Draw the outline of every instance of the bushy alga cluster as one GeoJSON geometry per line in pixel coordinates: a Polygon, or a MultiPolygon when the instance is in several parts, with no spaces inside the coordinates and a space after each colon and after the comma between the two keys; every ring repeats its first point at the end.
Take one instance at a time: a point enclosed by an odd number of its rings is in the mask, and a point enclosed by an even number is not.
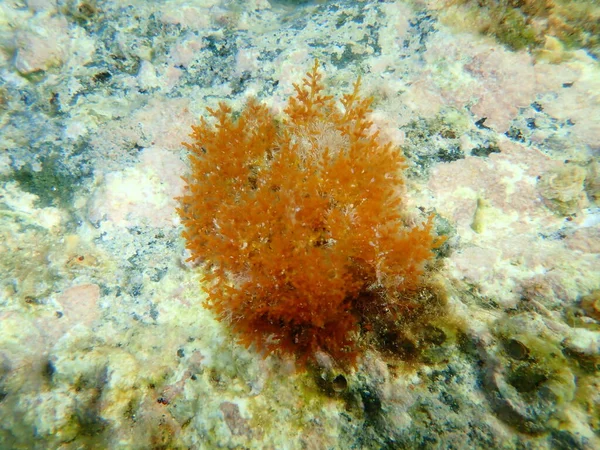
{"type": "Polygon", "coordinates": [[[465,9],[460,11],[451,22],[457,22],[462,30],[466,27],[478,29],[485,34],[494,36],[501,42],[513,50],[519,50],[525,48],[536,49],[545,48],[540,54],[547,57],[549,52],[563,46],[567,49],[574,50],[584,48],[597,57],[600,51],[600,6],[597,1],[579,0],[443,0],[444,9],[448,11],[454,5],[465,5],[465,9]]]}
{"type": "Polygon", "coordinates": [[[296,356],[300,362],[306,362],[318,351],[326,352],[340,361],[353,362],[357,354],[360,314],[359,299],[383,297],[389,302],[397,301],[403,293],[417,289],[426,264],[443,240],[432,235],[432,219],[417,227],[406,226],[402,217],[404,159],[399,149],[381,140],[368,118],[371,100],[359,97],[359,79],[352,92],[341,97],[341,109],[331,96],[325,95],[317,62],[289,100],[282,119],[255,100],[250,100],[238,117],[224,104],[209,112],[211,117],[193,127],[192,142],[184,145],[190,150],[191,174],[186,178],[187,186],[179,211],[185,229],[184,234],[191,257],[202,265],[208,306],[234,329],[241,341],[269,353],[275,350],[296,356]]]}

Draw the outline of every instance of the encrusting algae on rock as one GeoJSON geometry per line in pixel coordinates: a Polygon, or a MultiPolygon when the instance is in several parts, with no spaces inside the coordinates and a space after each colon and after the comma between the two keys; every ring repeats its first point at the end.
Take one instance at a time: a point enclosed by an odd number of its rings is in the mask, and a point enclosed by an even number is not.
{"type": "Polygon", "coordinates": [[[359,352],[357,341],[364,305],[358,305],[366,298],[389,303],[400,302],[419,288],[426,266],[445,239],[434,236],[432,215],[421,226],[409,227],[402,217],[402,196],[404,159],[399,149],[381,140],[368,119],[371,100],[359,97],[359,79],[352,92],[342,96],[340,109],[332,97],[323,94],[322,76],[316,63],[289,100],[283,118],[279,119],[265,106],[252,99],[238,117],[223,103],[215,110],[208,110],[213,120],[202,119],[199,125],[193,127],[192,142],[184,145],[190,150],[191,174],[186,178],[187,190],[180,199],[179,213],[185,227],[184,236],[193,261],[199,262],[203,270],[203,285],[208,293],[207,306],[236,331],[241,342],[270,353],[274,351],[295,355],[301,365],[314,358],[315,352],[324,350],[340,362],[352,364],[359,352]]]}

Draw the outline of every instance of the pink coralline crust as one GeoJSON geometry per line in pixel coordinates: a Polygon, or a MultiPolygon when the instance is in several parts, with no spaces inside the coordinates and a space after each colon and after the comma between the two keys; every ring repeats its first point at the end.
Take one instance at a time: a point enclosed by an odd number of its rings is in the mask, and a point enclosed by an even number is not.
{"type": "Polygon", "coordinates": [[[44,352],[76,326],[90,328],[97,324],[101,314],[99,306],[100,294],[100,286],[90,283],[71,286],[57,295],[57,302],[60,306],[61,318],[54,314],[50,315],[43,315],[33,318],[20,313],[12,313],[0,314],[0,322],[8,327],[11,321],[17,320],[21,322],[20,331],[28,335],[24,339],[28,342],[32,354],[39,354],[44,352]]]}
{"type": "Polygon", "coordinates": [[[508,130],[511,120],[518,114],[519,108],[527,106],[533,102],[536,93],[535,70],[532,57],[525,52],[514,53],[487,43],[474,44],[465,36],[446,36],[449,38],[435,40],[429,46],[425,55],[427,63],[421,76],[417,78],[408,90],[405,96],[408,101],[412,100],[419,113],[429,115],[437,114],[442,106],[453,106],[459,109],[471,104],[470,111],[479,118],[486,118],[486,125],[499,132],[504,132],[508,130]],[[440,71],[448,72],[447,76],[439,75],[440,71]]]}
{"type": "Polygon", "coordinates": [[[459,272],[461,277],[470,283],[487,284],[497,277],[497,274],[488,269],[494,267],[501,259],[501,252],[495,249],[476,247],[470,247],[458,252],[452,256],[452,263],[459,272]]]}
{"type": "Polygon", "coordinates": [[[486,125],[501,133],[508,130],[511,121],[517,114],[520,107],[528,106],[534,100],[535,88],[535,74],[532,57],[527,52],[514,53],[496,48],[482,53],[476,54],[469,63],[465,65],[465,69],[476,81],[479,92],[477,102],[471,107],[471,111],[480,118],[486,118],[486,125]]]}
{"type": "Polygon", "coordinates": [[[127,226],[131,223],[145,222],[149,225],[158,227],[167,226],[174,226],[176,222],[175,207],[177,203],[174,198],[181,194],[183,190],[184,183],[179,174],[185,170],[185,166],[178,156],[167,150],[159,148],[148,148],[142,152],[139,163],[131,168],[107,174],[102,184],[94,195],[90,204],[89,213],[90,220],[95,221],[106,219],[118,226],[127,226]]]}
{"type": "Polygon", "coordinates": [[[537,228],[533,226],[527,231],[507,228],[502,232],[491,234],[474,243],[467,243],[448,259],[448,265],[456,276],[478,286],[482,295],[490,295],[509,303],[518,300],[521,296],[545,298],[554,302],[575,301],[582,292],[594,289],[598,282],[597,271],[598,260],[597,256],[600,245],[598,234],[589,229],[581,230],[563,240],[547,240],[540,237],[537,228]]]}
{"type": "Polygon", "coordinates": [[[172,47],[169,56],[170,63],[174,66],[181,66],[186,68],[197,58],[199,53],[202,49],[204,44],[202,42],[200,38],[196,39],[190,39],[188,38],[177,43],[172,47]]]}
{"type": "Polygon", "coordinates": [[[573,250],[559,241],[544,241],[534,232],[520,234],[509,231],[496,235],[494,240],[488,239],[478,245],[466,244],[448,259],[448,266],[454,276],[476,286],[482,295],[489,296],[508,305],[522,297],[546,299],[553,302],[575,301],[581,292],[593,289],[597,282],[591,274],[595,274],[594,267],[598,264],[590,254],[574,259],[573,250]]]}
{"type": "Polygon", "coordinates": [[[174,9],[165,7],[165,8],[162,12],[160,19],[163,23],[181,25],[190,28],[199,30],[210,27],[211,22],[210,17],[206,10],[204,8],[200,9],[200,5],[186,6],[174,9]]]}
{"type": "Polygon", "coordinates": [[[98,307],[98,302],[100,298],[100,289],[98,285],[94,284],[83,284],[71,287],[64,291],[60,296],[58,301],[63,308],[64,317],[72,324],[80,324],[90,327],[100,316],[100,311],[98,307]]]}
{"type": "Polygon", "coordinates": [[[171,150],[180,150],[181,135],[190,127],[194,120],[189,108],[190,101],[186,99],[175,99],[153,98],[144,106],[135,111],[124,111],[116,107],[109,111],[113,119],[104,124],[91,138],[90,143],[94,150],[103,156],[106,161],[117,160],[126,148],[130,148],[134,145],[141,147],[159,147],[171,150]]]}
{"type": "Polygon", "coordinates": [[[23,74],[27,74],[39,71],[44,71],[54,66],[60,65],[67,57],[69,53],[68,28],[67,20],[63,16],[58,16],[47,19],[45,26],[33,31],[20,31],[16,33],[15,38],[16,51],[14,61],[15,66],[18,71],[23,74]]]}
{"type": "Polygon", "coordinates": [[[600,80],[596,73],[589,73],[584,70],[585,66],[574,62],[566,65],[556,65],[541,63],[536,65],[536,82],[540,95],[538,101],[547,113],[560,121],[570,120],[573,125],[568,129],[574,144],[580,142],[587,145],[593,150],[600,150],[600,101],[600,80]]]}
{"type": "Polygon", "coordinates": [[[574,233],[565,238],[566,245],[572,250],[579,251],[583,253],[594,254],[600,254],[600,228],[596,227],[588,227],[576,230],[574,233]]]}
{"type": "MultiPolygon", "coordinates": [[[[568,130],[574,142],[589,145],[591,149],[598,149],[600,140],[600,121],[595,120],[600,114],[600,79],[591,68],[593,61],[576,60],[559,65],[534,60],[527,52],[511,52],[498,45],[483,42],[474,44],[468,36],[443,35],[438,39],[431,41],[425,54],[425,64],[421,73],[416,75],[402,96],[402,102],[416,113],[430,117],[439,113],[443,107],[463,108],[468,107],[477,119],[486,118],[485,125],[502,134],[509,129],[511,122],[519,114],[519,108],[527,107],[535,101],[542,105],[544,112],[560,121],[570,120],[573,124],[568,130]]],[[[534,136],[533,140],[546,138],[534,136]]]]}
{"type": "Polygon", "coordinates": [[[594,253],[600,250],[600,232],[591,228],[578,229],[564,239],[542,238],[541,235],[552,236],[565,225],[565,220],[548,209],[541,199],[538,188],[538,176],[562,164],[562,162],[553,160],[536,149],[506,139],[499,142],[501,152],[485,158],[468,157],[462,160],[440,165],[433,169],[429,184],[433,205],[439,213],[457,224],[461,238],[460,246],[448,260],[449,270],[457,277],[477,286],[481,293],[509,303],[534,291],[542,297],[542,292],[549,292],[555,301],[574,301],[582,290],[594,288],[594,265],[598,263],[594,253]],[[485,228],[478,234],[471,228],[477,205],[476,198],[483,198],[489,206],[485,228]],[[574,258],[574,250],[578,256],[574,258]]]}
{"type": "Polygon", "coordinates": [[[178,150],[181,145],[181,135],[185,133],[194,122],[194,118],[189,109],[189,99],[174,99],[152,98],[145,107],[134,113],[130,122],[142,132],[145,140],[150,141],[148,146],[156,146],[171,150],[178,150]]]}
{"type": "Polygon", "coordinates": [[[244,419],[240,413],[239,408],[237,404],[225,401],[220,404],[219,408],[223,415],[224,420],[231,433],[230,434],[251,437],[252,431],[246,419],[244,419]]]}
{"type": "Polygon", "coordinates": [[[445,164],[440,164],[433,169],[428,186],[433,194],[437,208],[446,214],[461,227],[467,228],[471,225],[476,206],[474,198],[466,198],[459,190],[470,189],[475,196],[480,196],[489,202],[493,207],[501,209],[506,215],[514,214],[518,225],[519,217],[527,219],[521,224],[524,231],[530,227],[529,220],[534,215],[552,219],[552,213],[543,207],[536,187],[537,177],[553,167],[557,167],[560,164],[535,149],[504,139],[499,142],[500,153],[492,154],[487,158],[471,157],[445,164]]]}

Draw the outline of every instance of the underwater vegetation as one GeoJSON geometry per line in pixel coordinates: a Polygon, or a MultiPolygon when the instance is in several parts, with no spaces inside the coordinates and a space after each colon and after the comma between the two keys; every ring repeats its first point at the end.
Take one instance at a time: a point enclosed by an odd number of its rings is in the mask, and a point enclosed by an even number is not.
{"type": "Polygon", "coordinates": [[[324,351],[340,362],[353,363],[359,351],[359,325],[375,315],[369,311],[384,304],[394,311],[408,310],[412,306],[405,300],[420,289],[427,263],[444,240],[432,233],[433,215],[417,226],[411,226],[403,213],[403,179],[404,159],[399,149],[381,140],[368,118],[371,100],[359,95],[360,79],[356,81],[352,93],[342,95],[340,109],[333,97],[324,94],[322,76],[316,62],[288,101],[283,118],[278,118],[265,106],[252,99],[238,116],[223,103],[193,128],[192,142],[184,145],[190,150],[191,174],[186,178],[187,190],[180,199],[179,213],[185,228],[184,235],[191,260],[199,263],[203,271],[203,284],[208,294],[207,306],[236,331],[241,342],[269,353],[275,351],[296,356],[300,365],[314,358],[315,352],[324,351]]]}
{"type": "Polygon", "coordinates": [[[450,4],[465,5],[473,16],[473,26],[477,27],[482,33],[494,36],[501,42],[513,50],[528,48],[534,49],[539,48],[554,49],[557,45],[569,49],[587,48],[593,55],[598,55],[600,48],[599,36],[600,8],[598,2],[586,0],[479,0],[475,2],[471,0],[449,0],[450,4]]]}

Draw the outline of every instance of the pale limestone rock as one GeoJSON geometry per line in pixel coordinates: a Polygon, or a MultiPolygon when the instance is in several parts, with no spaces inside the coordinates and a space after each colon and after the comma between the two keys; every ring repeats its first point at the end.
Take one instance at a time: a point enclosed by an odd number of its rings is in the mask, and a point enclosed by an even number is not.
{"type": "Polygon", "coordinates": [[[174,226],[176,214],[175,209],[177,204],[175,198],[182,194],[183,184],[181,177],[184,173],[184,165],[176,155],[166,150],[158,148],[148,148],[142,153],[140,163],[135,166],[122,171],[109,173],[91,200],[89,208],[89,217],[94,222],[106,219],[114,225],[119,226],[127,226],[131,223],[144,221],[153,226],[174,226]]]}
{"type": "Polygon", "coordinates": [[[88,327],[92,325],[100,316],[100,311],[98,307],[98,302],[100,298],[100,289],[98,285],[94,284],[84,284],[71,287],[64,291],[57,301],[62,305],[65,318],[73,324],[81,324],[88,327]]]}
{"type": "Polygon", "coordinates": [[[16,51],[14,64],[17,70],[23,74],[27,74],[39,71],[45,71],[52,67],[61,65],[67,57],[68,53],[68,40],[67,29],[68,25],[65,17],[53,17],[45,20],[43,27],[36,27],[34,31],[27,31],[23,30],[16,33],[15,40],[16,51]]]}

